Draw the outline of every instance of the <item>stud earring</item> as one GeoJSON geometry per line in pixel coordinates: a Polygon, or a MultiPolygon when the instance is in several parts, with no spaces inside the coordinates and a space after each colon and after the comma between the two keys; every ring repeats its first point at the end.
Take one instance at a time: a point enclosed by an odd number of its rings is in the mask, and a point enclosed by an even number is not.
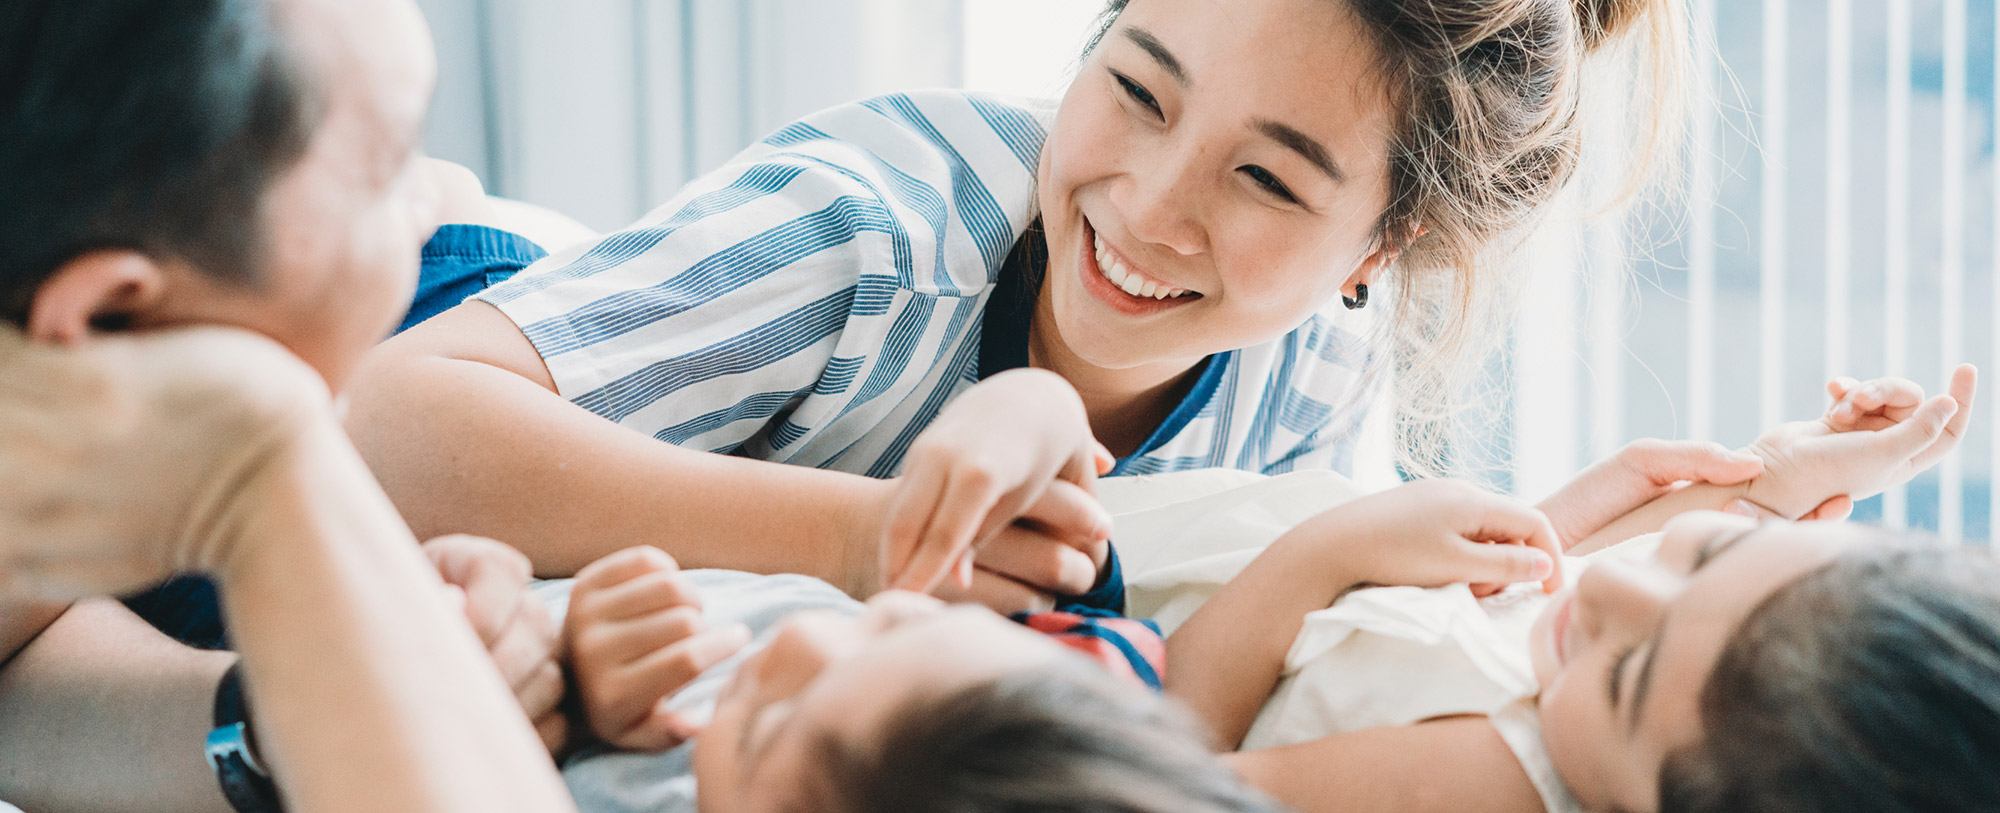
{"type": "Polygon", "coordinates": [[[1342,299],[1346,308],[1350,310],[1358,310],[1366,307],[1369,296],[1368,285],[1358,283],[1355,287],[1355,296],[1351,297],[1343,295],[1342,299]]]}

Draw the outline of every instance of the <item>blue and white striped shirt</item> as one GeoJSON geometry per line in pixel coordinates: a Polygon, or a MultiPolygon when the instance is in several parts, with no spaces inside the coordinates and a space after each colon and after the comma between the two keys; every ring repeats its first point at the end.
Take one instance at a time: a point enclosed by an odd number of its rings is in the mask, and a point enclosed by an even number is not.
{"type": "MultiPolygon", "coordinates": [[[[895,474],[910,444],[951,399],[980,378],[982,340],[1024,341],[1025,325],[986,325],[988,319],[1024,319],[1019,309],[988,307],[1008,254],[1036,217],[1035,170],[1053,107],[955,91],[932,91],[876,98],[818,113],[779,131],[688,187],[632,228],[548,258],[478,297],[506,312],[538,350],[563,396],[603,417],[672,444],[761,459],[886,477],[895,474]]],[[[1213,356],[1184,403],[1118,471],[1130,475],[1217,466],[1274,474],[1300,468],[1350,469],[1364,401],[1352,397],[1368,355],[1363,341],[1322,314],[1274,342],[1213,356]]],[[[995,348],[1024,358],[1025,348],[995,348]]]]}

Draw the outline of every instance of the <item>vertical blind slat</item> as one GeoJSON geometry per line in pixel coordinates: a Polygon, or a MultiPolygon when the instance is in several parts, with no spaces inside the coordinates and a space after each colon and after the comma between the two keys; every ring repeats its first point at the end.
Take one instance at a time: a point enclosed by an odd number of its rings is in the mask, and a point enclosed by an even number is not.
{"type": "Polygon", "coordinates": [[[1775,426],[1784,416],[1783,399],[1785,375],[1786,277],[1788,178],[1785,154],[1788,140],[1787,77],[1788,40],[1787,23],[1787,0],[1765,0],[1763,20],[1763,86],[1761,120],[1761,255],[1760,316],[1761,349],[1760,426],[1775,426]]]}
{"type": "Polygon", "coordinates": [[[1828,0],[1827,83],[1827,137],[1825,233],[1825,374],[1828,379],[1851,374],[1848,347],[1849,315],[1849,287],[1851,283],[1850,199],[1852,179],[1851,114],[1852,94],[1851,69],[1853,43],[1852,0],[1828,0]]]}
{"type": "MultiPolygon", "coordinates": [[[[1941,360],[1948,381],[1950,367],[1963,357],[1962,324],[1962,297],[1964,266],[1964,166],[1967,64],[1966,30],[1967,0],[1945,0],[1944,47],[1942,193],[1942,266],[1940,270],[1941,316],[1941,360]]],[[[1957,543],[1963,538],[1962,477],[1962,457],[1949,454],[1940,465],[1939,536],[1948,543],[1957,543]]]]}
{"type": "Polygon", "coordinates": [[[1695,69],[1696,107],[1693,114],[1690,163],[1691,175],[1688,199],[1690,207],[1688,309],[1689,407],[1688,437],[1706,441],[1714,438],[1714,317],[1716,252],[1717,160],[1715,155],[1719,113],[1714,83],[1715,0],[1695,0],[1693,20],[1694,35],[1698,44],[1695,69]]]}
{"type": "MultiPolygon", "coordinates": [[[[1909,165],[1911,90],[1911,10],[1909,0],[1888,0],[1889,22],[1887,104],[1887,179],[1885,223],[1886,238],[1884,343],[1886,376],[1903,376],[1907,362],[1907,312],[1908,308],[1910,172],[1909,165]]],[[[1896,486],[1883,495],[1883,523],[1898,528],[1907,522],[1906,490],[1896,486]]]]}

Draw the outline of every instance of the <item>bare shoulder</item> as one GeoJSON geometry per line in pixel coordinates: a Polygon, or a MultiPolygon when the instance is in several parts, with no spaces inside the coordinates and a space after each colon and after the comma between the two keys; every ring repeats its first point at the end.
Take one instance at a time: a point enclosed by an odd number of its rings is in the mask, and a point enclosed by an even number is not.
{"type": "Polygon", "coordinates": [[[370,353],[360,379],[364,387],[370,373],[428,359],[476,362],[508,371],[527,379],[552,392],[556,391],[555,382],[540,354],[515,322],[496,307],[479,300],[469,300],[385,342],[370,353]]]}

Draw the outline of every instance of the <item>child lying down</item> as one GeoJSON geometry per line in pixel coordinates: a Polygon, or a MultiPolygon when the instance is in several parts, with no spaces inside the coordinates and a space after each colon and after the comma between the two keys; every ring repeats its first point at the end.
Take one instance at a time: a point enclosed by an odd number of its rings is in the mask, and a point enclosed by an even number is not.
{"type": "Polygon", "coordinates": [[[562,628],[581,717],[601,742],[566,757],[564,778],[583,811],[695,811],[766,811],[1067,810],[1172,811],[1275,811],[1280,809],[1215,761],[1189,715],[1153,693],[1164,644],[1150,626],[1123,619],[1095,617],[1089,608],[1019,616],[1018,624],[977,605],[949,606],[934,598],[904,591],[885,591],[864,604],[815,578],[715,570],[682,571],[660,550],[643,546],[607,556],[568,580],[545,582],[535,588],[555,612],[568,607],[562,628]]]}
{"type": "MultiPolygon", "coordinates": [[[[1451,574],[1492,542],[1531,542],[1543,532],[1518,506],[1456,483],[1421,483],[1358,499],[1337,476],[1314,472],[1221,489],[1195,479],[1104,485],[1108,504],[1147,503],[1145,488],[1174,490],[1181,500],[1118,516],[1135,612],[1152,613],[1170,628],[1168,690],[1197,709],[1224,743],[1244,749],[1227,758],[1250,781],[1300,810],[1986,810],[2000,803],[2000,783],[1989,767],[2000,754],[2000,567],[1985,549],[1947,548],[1906,534],[1842,523],[1765,522],[1716,512],[1683,513],[1659,533],[1571,562],[1571,582],[1551,597],[1521,584],[1481,599],[1451,574]],[[1267,546],[1272,527],[1310,513],[1267,546]]],[[[1971,402],[1970,370],[1955,380],[1953,400],[1899,392],[1900,411],[1836,408],[1824,419],[1775,429],[1757,447],[1772,463],[1747,496],[1779,513],[1797,515],[1843,490],[1860,499],[1915,474],[1923,443],[1895,444],[1897,433],[1929,433],[1971,402]],[[1917,452],[1880,458],[1890,444],[1917,452]]],[[[1660,509],[1703,496],[1673,494],[1660,509]]]]}
{"type": "MultiPolygon", "coordinates": [[[[1153,613],[1169,627],[1167,690],[1198,710],[1240,776],[1298,810],[1505,810],[1988,809],[2000,800],[2000,784],[1985,769],[2000,750],[2000,572],[1985,551],[1943,548],[1895,533],[1840,523],[1759,522],[1712,512],[1686,514],[1662,532],[1571,563],[1571,583],[1550,597],[1524,586],[1449,586],[1470,557],[1517,551],[1485,543],[1548,544],[1546,523],[1528,509],[1457,483],[1420,483],[1361,498],[1334,475],[1308,473],[1246,483],[1236,474],[1163,477],[1101,484],[1118,520],[1136,614],[1153,613]]],[[[949,798],[975,809],[1124,809],[1106,795],[1156,790],[1132,809],[1252,810],[1260,803],[1201,766],[1172,717],[1034,635],[977,608],[947,609],[909,594],[885,593],[857,617],[855,602],[813,580],[673,569],[663,556],[627,552],[581,574],[566,629],[586,717],[604,740],[649,748],[681,740],[714,708],[698,741],[655,754],[589,750],[570,759],[566,774],[584,809],[681,810],[699,789],[702,810],[811,809],[929,809],[949,798]],[[719,639],[718,652],[740,643],[743,632],[702,628],[736,620],[767,626],[763,646],[664,694],[637,678],[666,650],[646,641],[719,639]],[[1082,753],[1051,759],[1053,745],[1082,743],[1082,753]]],[[[1876,407],[1777,429],[1759,442],[1772,465],[1746,495],[1781,514],[1802,514],[1838,492],[1863,498],[1933,462],[1907,453],[1884,467],[1882,441],[1971,401],[1969,374],[1925,411],[1876,407]]],[[[1665,513],[1696,497],[1677,493],[1654,508],[1665,513]]],[[[1523,581],[1551,575],[1544,566],[1521,571],[1523,581]]]]}

